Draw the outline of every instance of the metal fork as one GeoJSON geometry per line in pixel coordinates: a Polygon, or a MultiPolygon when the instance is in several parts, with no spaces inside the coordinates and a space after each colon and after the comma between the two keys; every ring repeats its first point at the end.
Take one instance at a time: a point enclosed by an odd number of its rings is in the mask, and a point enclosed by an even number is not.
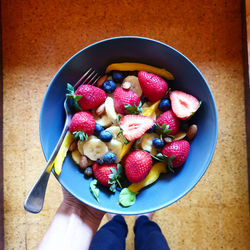
{"type": "MultiPolygon", "coordinates": [[[[42,210],[48,181],[50,176],[50,173],[52,169],[51,165],[55,159],[58,152],[66,134],[68,130],[72,115],[71,111],[68,104],[68,98],[65,98],[64,105],[66,116],[64,127],[60,137],[56,146],[45,167],[43,171],[30,191],[24,203],[24,207],[26,211],[33,213],[38,213],[42,210]]],[[[87,70],[74,86],[74,90],[82,84],[89,84],[94,85],[97,81],[99,78],[98,73],[97,73],[91,68],[87,70]]]]}

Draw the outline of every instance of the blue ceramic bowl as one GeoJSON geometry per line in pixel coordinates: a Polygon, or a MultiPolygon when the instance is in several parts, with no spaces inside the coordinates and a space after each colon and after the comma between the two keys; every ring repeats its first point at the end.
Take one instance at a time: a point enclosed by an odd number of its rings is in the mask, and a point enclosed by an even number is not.
{"type": "Polygon", "coordinates": [[[78,52],[63,65],[53,79],[48,88],[43,101],[40,117],[40,138],[42,147],[46,160],[48,160],[59,138],[64,124],[65,116],[63,106],[66,90],[66,83],[75,83],[85,71],[91,67],[95,69],[100,73],[104,73],[106,66],[114,62],[139,62],[165,68],[176,76],[174,81],[168,82],[171,88],[184,91],[193,95],[202,101],[202,105],[195,117],[195,122],[198,126],[198,132],[191,144],[191,148],[186,162],[178,171],[175,175],[171,174],[162,175],[157,182],[140,192],[136,200],[135,204],[127,208],[122,207],[118,204],[119,192],[112,194],[108,191],[102,190],[99,204],[94,198],[90,192],[89,187],[90,180],[85,179],[69,155],[65,160],[60,177],[55,176],[64,188],[81,201],[95,208],[108,212],[126,214],[136,214],[154,211],[165,207],[173,203],[182,197],[192,189],[198,182],[205,172],[209,165],[215,149],[217,138],[217,114],[214,99],[207,83],[199,71],[194,64],[178,51],[161,42],[146,38],[138,37],[117,37],[98,42],[91,45],[78,52]]]}

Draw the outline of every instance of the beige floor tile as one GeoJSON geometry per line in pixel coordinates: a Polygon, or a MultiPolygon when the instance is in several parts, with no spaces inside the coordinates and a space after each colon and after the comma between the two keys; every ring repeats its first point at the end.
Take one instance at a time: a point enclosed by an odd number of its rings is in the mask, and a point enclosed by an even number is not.
{"type": "Polygon", "coordinates": [[[125,216],[125,219],[128,226],[128,234],[126,240],[126,250],[133,250],[134,248],[134,233],[133,229],[135,221],[135,216],[125,216]]]}
{"type": "Polygon", "coordinates": [[[195,206],[207,206],[207,204],[214,205],[219,205],[221,202],[221,194],[222,190],[220,170],[216,167],[217,152],[216,152],[212,161],[210,165],[204,175],[194,188],[182,198],[173,205],[176,206],[186,207],[195,206]]]}
{"type": "Polygon", "coordinates": [[[23,203],[25,195],[25,174],[24,176],[25,169],[23,147],[17,146],[12,146],[14,145],[8,146],[6,145],[4,148],[4,203],[4,208],[5,212],[12,211],[22,211],[23,207],[23,203]]]}
{"type": "Polygon", "coordinates": [[[30,147],[26,149],[25,158],[25,175],[26,187],[29,188],[33,185],[35,181],[40,175],[45,166],[46,163],[45,159],[44,159],[40,148],[34,147],[30,147]]]}
{"type": "Polygon", "coordinates": [[[25,212],[20,210],[12,210],[10,211],[5,211],[4,220],[5,239],[4,244],[5,242],[5,249],[7,250],[14,249],[18,249],[22,250],[26,249],[26,226],[27,228],[25,217],[25,212]]]}
{"type": "Polygon", "coordinates": [[[179,250],[186,249],[220,249],[223,244],[221,233],[222,232],[221,219],[221,214],[219,206],[205,207],[196,207],[194,206],[189,208],[185,207],[172,207],[166,208],[156,213],[153,218],[154,221],[157,222],[166,238],[171,249],[175,249],[179,250]]]}
{"type": "Polygon", "coordinates": [[[235,249],[246,250],[250,249],[250,236],[249,238],[250,230],[250,226],[249,209],[248,205],[240,205],[236,206],[225,206],[222,208],[222,212],[221,216],[222,220],[222,236],[224,244],[224,249],[235,249]]]}
{"type": "Polygon", "coordinates": [[[5,141],[7,145],[15,147],[18,145],[20,147],[21,145],[24,149],[25,147],[25,128],[24,124],[12,123],[11,125],[6,122],[4,122],[4,135],[3,133],[4,141],[5,141]]]}

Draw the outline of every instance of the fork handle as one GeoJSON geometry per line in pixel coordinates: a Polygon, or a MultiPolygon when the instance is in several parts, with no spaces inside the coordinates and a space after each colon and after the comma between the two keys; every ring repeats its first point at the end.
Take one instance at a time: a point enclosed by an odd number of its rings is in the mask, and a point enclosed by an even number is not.
{"type": "Polygon", "coordinates": [[[52,168],[51,164],[52,164],[56,157],[67,131],[67,127],[66,129],[65,127],[58,142],[52,154],[43,171],[30,191],[24,203],[24,206],[25,210],[31,213],[38,213],[42,210],[44,202],[45,195],[48,182],[52,168]]]}
{"type": "Polygon", "coordinates": [[[24,203],[24,206],[25,210],[31,213],[38,213],[42,210],[46,191],[47,185],[50,175],[52,168],[51,164],[53,163],[62,144],[66,134],[68,131],[69,124],[71,119],[71,115],[67,116],[63,130],[56,146],[52,154],[43,171],[30,191],[24,203]]]}
{"type": "Polygon", "coordinates": [[[24,203],[24,206],[25,210],[31,213],[39,213],[42,209],[43,207],[46,190],[51,171],[46,171],[47,168],[49,164],[47,164],[46,167],[45,171],[42,172],[42,173],[35,184],[32,188],[26,199],[24,203]]]}

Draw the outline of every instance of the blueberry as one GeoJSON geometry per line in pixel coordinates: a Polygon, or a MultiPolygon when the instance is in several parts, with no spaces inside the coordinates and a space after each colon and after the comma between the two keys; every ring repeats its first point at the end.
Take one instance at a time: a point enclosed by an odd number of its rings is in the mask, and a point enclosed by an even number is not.
{"type": "Polygon", "coordinates": [[[158,107],[160,111],[164,112],[168,110],[169,110],[171,105],[169,100],[167,99],[162,99],[159,105],[159,107],[158,107]]]}
{"type": "Polygon", "coordinates": [[[104,163],[111,164],[115,162],[116,160],[116,155],[115,154],[111,152],[107,152],[104,156],[103,161],[104,163]]]}
{"type": "Polygon", "coordinates": [[[154,138],[153,141],[153,146],[156,148],[162,148],[164,145],[164,141],[162,139],[158,138],[154,138]]]}
{"type": "Polygon", "coordinates": [[[102,86],[103,90],[107,93],[113,93],[116,88],[116,84],[115,82],[111,80],[108,80],[104,82],[102,86]]]}
{"type": "Polygon", "coordinates": [[[100,140],[104,141],[102,142],[107,142],[111,141],[112,137],[112,134],[109,132],[104,130],[100,132],[99,136],[100,140]]]}
{"type": "Polygon", "coordinates": [[[96,161],[96,162],[98,165],[102,165],[104,162],[104,160],[100,158],[99,157],[96,161]]]}
{"type": "Polygon", "coordinates": [[[113,71],[112,74],[112,78],[115,83],[122,83],[123,79],[124,79],[124,77],[122,73],[118,71],[113,71]]]}
{"type": "Polygon", "coordinates": [[[153,133],[155,131],[156,125],[155,123],[151,128],[146,131],[146,133],[153,133]]]}
{"type": "Polygon", "coordinates": [[[87,178],[93,175],[93,171],[91,166],[90,166],[86,168],[84,172],[84,176],[87,178]]]}
{"type": "Polygon", "coordinates": [[[104,129],[100,124],[96,123],[95,126],[94,133],[97,135],[99,135],[101,131],[105,130],[104,129]]]}

